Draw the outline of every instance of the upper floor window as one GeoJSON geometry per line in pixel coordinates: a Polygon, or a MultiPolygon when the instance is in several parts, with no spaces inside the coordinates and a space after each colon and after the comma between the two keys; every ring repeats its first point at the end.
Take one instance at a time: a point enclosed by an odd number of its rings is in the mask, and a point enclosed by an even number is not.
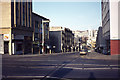
{"type": "Polygon", "coordinates": [[[38,21],[35,21],[35,28],[38,28],[38,21]]]}
{"type": "Polygon", "coordinates": [[[17,26],[19,15],[19,13],[18,2],[16,2],[16,24],[17,26]]]}
{"type": "Polygon", "coordinates": [[[23,3],[23,8],[22,6],[23,10],[23,26],[25,26],[25,2],[21,2],[23,3]]]}
{"type": "Polygon", "coordinates": [[[28,2],[28,16],[29,20],[28,18],[29,24],[29,28],[30,26],[30,2],[28,2]]]}

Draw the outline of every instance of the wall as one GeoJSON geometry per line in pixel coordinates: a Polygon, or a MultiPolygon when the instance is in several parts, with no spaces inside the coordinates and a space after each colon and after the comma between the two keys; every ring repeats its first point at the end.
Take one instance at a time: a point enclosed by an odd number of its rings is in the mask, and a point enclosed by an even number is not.
{"type": "Polygon", "coordinates": [[[61,31],[50,31],[50,41],[51,47],[55,46],[55,50],[54,48],[55,52],[61,52],[61,41],[62,43],[61,38],[61,31]]]}
{"type": "Polygon", "coordinates": [[[120,54],[120,30],[119,32],[120,26],[120,21],[119,23],[120,19],[120,14],[119,16],[120,12],[120,1],[119,3],[117,2],[110,2],[110,32],[111,46],[111,55],[118,54],[120,54]]]}
{"type": "Polygon", "coordinates": [[[2,24],[0,24],[0,28],[10,28],[11,26],[11,2],[1,2],[0,5],[0,19],[1,21],[0,22],[2,22],[2,24]]]}

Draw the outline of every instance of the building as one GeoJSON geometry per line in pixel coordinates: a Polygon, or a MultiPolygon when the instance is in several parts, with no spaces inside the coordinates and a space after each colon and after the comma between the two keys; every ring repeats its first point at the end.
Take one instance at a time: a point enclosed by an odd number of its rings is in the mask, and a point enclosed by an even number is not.
{"type": "Polygon", "coordinates": [[[34,29],[33,34],[33,53],[35,54],[39,53],[37,54],[42,54],[42,45],[41,47],[42,43],[42,21],[41,17],[37,14],[32,12],[32,21],[33,31],[34,29]]]}
{"type": "Polygon", "coordinates": [[[103,47],[105,46],[104,41],[105,41],[102,34],[102,27],[99,27],[98,30],[96,40],[96,47],[95,45],[96,49],[95,50],[100,53],[104,52],[103,51],[103,47]]]}
{"type": "Polygon", "coordinates": [[[80,31],[72,31],[74,35],[74,48],[75,46],[74,51],[79,51],[80,49],[80,31]]]}
{"type": "Polygon", "coordinates": [[[109,7],[110,9],[109,2],[108,1],[104,2],[102,1],[101,5],[102,7],[102,29],[103,37],[105,40],[105,44],[104,42],[105,45],[103,49],[103,53],[106,54],[107,54],[110,49],[110,11],[109,7]]]}
{"type": "Polygon", "coordinates": [[[2,22],[1,21],[0,28],[0,34],[3,35],[4,45],[4,54],[8,54],[7,53],[11,55],[14,54],[19,54],[32,53],[32,35],[33,31],[32,24],[32,1],[30,0],[30,2],[14,2],[16,1],[10,2],[12,1],[4,2],[0,3],[1,11],[0,18],[2,22]]]}
{"type": "Polygon", "coordinates": [[[73,31],[74,35],[75,35],[74,38],[74,43],[76,50],[76,51],[80,51],[82,49],[82,45],[86,45],[87,44],[88,34],[88,30],[83,31],[77,30],[78,31],[73,31]]]}
{"type": "Polygon", "coordinates": [[[88,30],[88,34],[87,45],[92,48],[95,48],[96,40],[97,34],[97,30],[88,30]]]}
{"type": "Polygon", "coordinates": [[[33,33],[33,49],[34,53],[40,53],[38,54],[47,53],[49,52],[49,24],[50,20],[44,17],[32,12],[32,24],[34,29],[32,30],[34,30],[33,33]]]}
{"type": "Polygon", "coordinates": [[[50,43],[52,52],[58,53],[63,52],[65,52],[65,35],[64,31],[50,31],[49,35],[50,33],[50,43]]]}
{"type": "MultiPolygon", "coordinates": [[[[63,28],[64,27],[56,26],[56,27],[50,27],[50,37],[51,39],[50,39],[50,42],[52,40],[53,41],[53,37],[56,37],[55,39],[56,39],[55,42],[53,42],[53,44],[50,44],[55,47],[54,45],[56,44],[58,46],[58,44],[57,43],[60,42],[59,49],[57,49],[58,51],[55,52],[70,52],[73,51],[73,48],[74,48],[74,35],[72,32],[69,28],[63,28]],[[57,33],[55,34],[55,33],[57,33]],[[56,35],[57,34],[57,35],[56,35]],[[59,40],[58,39],[59,39],[59,40]]],[[[57,46],[56,48],[58,48],[57,46]]],[[[51,43],[52,43],[52,42],[51,43]]]]}
{"type": "Polygon", "coordinates": [[[70,29],[68,28],[66,28],[64,29],[65,33],[65,40],[67,52],[69,52],[73,51],[74,47],[74,35],[70,29]]]}
{"type": "Polygon", "coordinates": [[[119,47],[120,43],[120,34],[119,36],[120,32],[119,31],[120,25],[119,21],[120,17],[119,18],[120,10],[120,4],[119,0],[114,1],[110,0],[105,0],[107,1],[103,0],[102,0],[101,4],[102,12],[102,23],[103,37],[105,40],[105,46],[103,50],[104,55],[105,54],[109,54],[110,53],[111,55],[116,54],[120,54],[120,49],[119,47]]]}

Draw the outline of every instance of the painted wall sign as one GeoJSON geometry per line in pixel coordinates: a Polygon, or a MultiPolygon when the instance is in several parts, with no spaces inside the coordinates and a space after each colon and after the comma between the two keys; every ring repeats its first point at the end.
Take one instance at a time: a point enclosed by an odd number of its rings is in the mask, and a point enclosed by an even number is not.
{"type": "Polygon", "coordinates": [[[9,34],[4,34],[3,38],[5,42],[6,41],[9,41],[10,39],[10,38],[9,34]]]}

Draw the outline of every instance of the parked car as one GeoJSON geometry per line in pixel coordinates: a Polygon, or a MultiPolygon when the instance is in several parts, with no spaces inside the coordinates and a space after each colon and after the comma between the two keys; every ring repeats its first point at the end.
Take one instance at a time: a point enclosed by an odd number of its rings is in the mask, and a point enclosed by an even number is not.
{"type": "Polygon", "coordinates": [[[80,51],[80,55],[86,55],[87,54],[87,50],[84,49],[80,51]]]}

